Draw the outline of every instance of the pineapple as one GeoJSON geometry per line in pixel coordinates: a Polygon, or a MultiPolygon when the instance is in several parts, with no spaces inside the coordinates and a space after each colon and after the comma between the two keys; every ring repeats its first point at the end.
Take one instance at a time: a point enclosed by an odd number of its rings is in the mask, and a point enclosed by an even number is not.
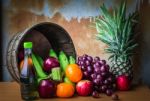
{"type": "Polygon", "coordinates": [[[96,17],[94,21],[94,25],[97,31],[96,38],[97,36],[97,39],[107,44],[108,46],[109,47],[104,50],[108,53],[110,53],[110,57],[109,58],[111,65],[111,70],[113,74],[117,77],[120,75],[125,75],[129,77],[129,79],[132,79],[133,75],[132,65],[132,61],[133,49],[138,45],[135,42],[134,37],[135,39],[135,34],[133,33],[133,29],[135,25],[137,22],[136,17],[137,19],[137,13],[135,12],[126,16],[126,1],[122,2],[119,8],[114,8],[111,14],[108,9],[103,5],[100,7],[102,16],[100,17],[96,17]]]}

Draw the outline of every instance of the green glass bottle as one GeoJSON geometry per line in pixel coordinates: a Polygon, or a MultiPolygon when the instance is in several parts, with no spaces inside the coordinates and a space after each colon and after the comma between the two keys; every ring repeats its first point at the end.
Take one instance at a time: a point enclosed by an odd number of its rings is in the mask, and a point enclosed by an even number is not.
{"type": "Polygon", "coordinates": [[[33,64],[29,63],[29,61],[28,60],[33,58],[31,58],[32,52],[32,42],[24,42],[24,55],[25,53],[24,57],[24,61],[23,66],[20,73],[20,82],[21,96],[23,100],[33,100],[38,98],[37,85],[37,80],[35,70],[33,64]]]}

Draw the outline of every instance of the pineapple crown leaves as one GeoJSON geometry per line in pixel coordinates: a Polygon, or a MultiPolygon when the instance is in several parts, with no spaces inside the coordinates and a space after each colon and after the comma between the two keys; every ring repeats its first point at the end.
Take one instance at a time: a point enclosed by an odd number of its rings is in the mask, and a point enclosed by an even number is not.
{"type": "Polygon", "coordinates": [[[105,49],[105,51],[113,54],[110,56],[110,60],[112,58],[114,59],[119,56],[126,57],[128,57],[132,55],[133,54],[132,50],[137,46],[137,42],[136,44],[134,38],[135,34],[133,33],[133,29],[135,25],[137,22],[136,17],[137,19],[137,12],[135,12],[131,14],[130,13],[128,17],[126,17],[126,1],[123,1],[118,9],[114,8],[113,12],[111,14],[109,11],[105,6],[104,4],[100,7],[101,11],[102,17],[96,17],[95,20],[94,25],[95,23],[95,27],[98,33],[96,36],[98,40],[100,40],[108,45],[108,48],[105,49]]]}

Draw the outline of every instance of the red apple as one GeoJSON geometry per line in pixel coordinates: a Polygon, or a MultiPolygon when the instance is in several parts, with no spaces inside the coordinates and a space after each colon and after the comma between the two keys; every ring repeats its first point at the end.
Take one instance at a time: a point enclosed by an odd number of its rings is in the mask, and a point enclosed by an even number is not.
{"type": "Polygon", "coordinates": [[[127,76],[123,75],[119,76],[117,78],[117,88],[122,91],[126,91],[129,90],[130,86],[130,82],[127,76]]]}
{"type": "Polygon", "coordinates": [[[93,90],[93,83],[91,81],[87,80],[82,80],[78,82],[76,86],[76,90],[78,94],[78,95],[83,96],[87,96],[91,94],[93,90]]]}

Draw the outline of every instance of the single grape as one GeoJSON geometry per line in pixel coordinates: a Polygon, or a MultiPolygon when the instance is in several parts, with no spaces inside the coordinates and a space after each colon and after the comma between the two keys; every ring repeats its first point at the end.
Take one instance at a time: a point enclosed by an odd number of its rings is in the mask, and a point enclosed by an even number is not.
{"type": "Polygon", "coordinates": [[[112,100],[116,100],[115,101],[119,100],[119,96],[117,94],[113,94],[112,96],[112,100]]]}
{"type": "Polygon", "coordinates": [[[100,60],[100,62],[103,66],[104,65],[106,64],[106,60],[100,60]]]}
{"type": "Polygon", "coordinates": [[[101,76],[104,77],[108,74],[105,72],[101,72],[101,76]]]}
{"type": "Polygon", "coordinates": [[[107,89],[106,91],[106,95],[109,96],[111,96],[113,92],[111,89],[107,89]]]}
{"type": "Polygon", "coordinates": [[[89,66],[90,65],[90,61],[88,60],[85,61],[86,66],[89,66]]]}
{"type": "Polygon", "coordinates": [[[98,67],[100,67],[100,63],[98,62],[97,62],[94,64],[98,67]]]}
{"type": "Polygon", "coordinates": [[[95,85],[100,85],[100,80],[98,79],[94,79],[93,82],[95,85]]]}
{"type": "Polygon", "coordinates": [[[95,85],[94,86],[94,90],[99,91],[99,86],[95,85]]]}
{"type": "Polygon", "coordinates": [[[108,86],[104,85],[102,87],[101,85],[101,90],[102,92],[106,92],[107,87],[108,86]]]}
{"type": "Polygon", "coordinates": [[[109,65],[106,64],[105,67],[108,72],[110,68],[109,65]]]}
{"type": "Polygon", "coordinates": [[[80,61],[80,65],[83,66],[84,66],[84,62],[82,61],[80,61]]]}
{"type": "Polygon", "coordinates": [[[87,66],[87,71],[88,73],[92,73],[93,71],[92,67],[91,66],[87,66]]]}
{"type": "Polygon", "coordinates": [[[79,56],[78,59],[78,61],[82,61],[82,56],[79,56]]]}
{"type": "Polygon", "coordinates": [[[101,71],[102,72],[107,72],[107,69],[104,64],[103,67],[102,65],[100,69],[101,71]]]}
{"type": "Polygon", "coordinates": [[[108,89],[113,89],[113,85],[111,84],[112,85],[108,85],[108,89]]]}
{"type": "Polygon", "coordinates": [[[93,68],[96,69],[94,68],[99,68],[100,70],[100,67],[95,64],[93,64],[93,68]]]}
{"type": "Polygon", "coordinates": [[[82,60],[85,61],[88,59],[86,57],[82,57],[82,60]]]}
{"type": "Polygon", "coordinates": [[[81,70],[86,71],[87,70],[85,66],[81,66],[81,70]]]}
{"type": "Polygon", "coordinates": [[[116,88],[116,83],[113,83],[112,86],[113,91],[116,91],[117,87],[116,88]]]}
{"type": "Polygon", "coordinates": [[[108,77],[107,80],[112,83],[113,79],[112,81],[112,77],[108,77]]]}
{"type": "Polygon", "coordinates": [[[95,64],[96,62],[93,58],[92,64],[95,64]]]}
{"type": "Polygon", "coordinates": [[[96,61],[100,61],[100,59],[97,55],[94,59],[96,61]]]}
{"type": "Polygon", "coordinates": [[[86,71],[84,71],[83,74],[85,78],[89,78],[90,76],[90,74],[86,71]]]}
{"type": "Polygon", "coordinates": [[[93,91],[92,93],[92,97],[97,98],[101,97],[100,96],[98,92],[97,91],[93,91]]]}
{"type": "Polygon", "coordinates": [[[94,72],[92,75],[91,73],[91,78],[94,79],[96,79],[96,74],[94,72]]]}
{"type": "Polygon", "coordinates": [[[94,59],[90,56],[88,56],[87,58],[91,63],[93,60],[94,59]]]}
{"type": "Polygon", "coordinates": [[[100,68],[94,68],[94,72],[98,74],[100,74],[101,73],[100,68]]]}
{"type": "Polygon", "coordinates": [[[95,77],[101,81],[103,80],[103,77],[99,74],[95,77]]]}
{"type": "Polygon", "coordinates": [[[88,56],[89,55],[85,54],[82,56],[87,58],[88,56]]]}
{"type": "Polygon", "coordinates": [[[103,83],[103,84],[108,85],[109,83],[109,81],[108,80],[104,80],[103,83]]]}

